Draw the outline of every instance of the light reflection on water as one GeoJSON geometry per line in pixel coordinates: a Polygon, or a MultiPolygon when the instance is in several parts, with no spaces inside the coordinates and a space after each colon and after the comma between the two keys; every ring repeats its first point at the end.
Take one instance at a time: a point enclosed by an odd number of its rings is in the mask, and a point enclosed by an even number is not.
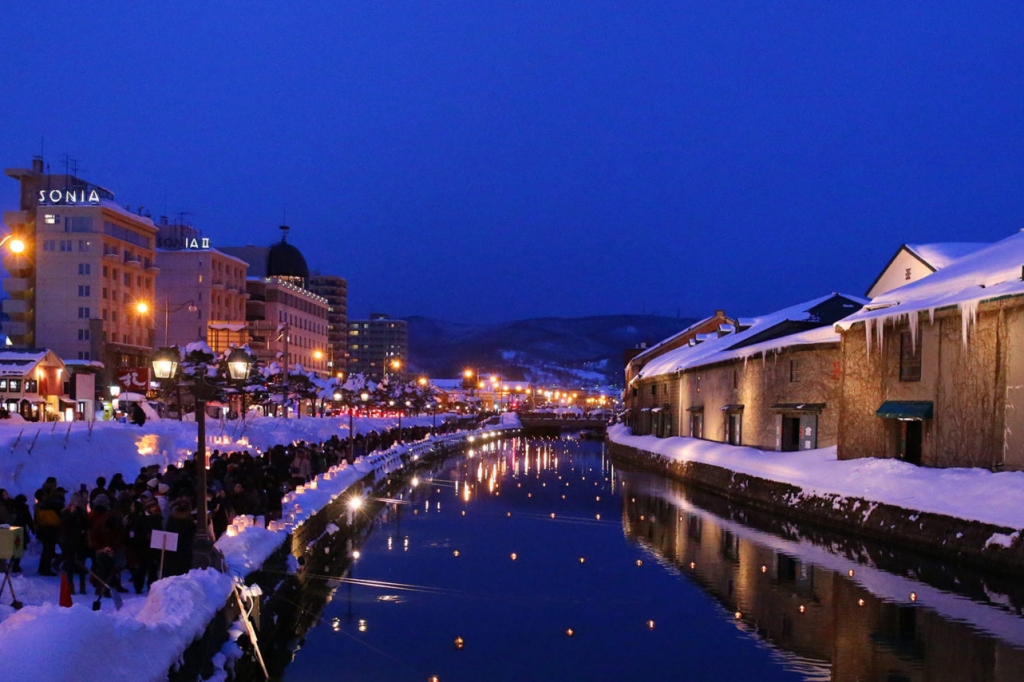
{"type": "MultiPolygon", "coordinates": [[[[650,475],[618,472],[596,442],[513,439],[478,443],[473,456],[451,461],[403,492],[410,505],[386,505],[361,550],[361,558],[323,613],[328,626],[313,629],[286,672],[286,679],[442,680],[758,679],[1012,680],[1024,677],[1024,620],[1010,610],[969,600],[914,578],[916,571],[971,583],[981,579],[929,564],[891,573],[881,569],[887,557],[842,539],[801,535],[794,525],[773,521],[749,525],[728,517],[743,516],[715,497],[699,496],[702,508],[681,487],[650,475]]],[[[996,602],[1017,603],[1017,597],[987,578],[983,586],[996,602]]]]}

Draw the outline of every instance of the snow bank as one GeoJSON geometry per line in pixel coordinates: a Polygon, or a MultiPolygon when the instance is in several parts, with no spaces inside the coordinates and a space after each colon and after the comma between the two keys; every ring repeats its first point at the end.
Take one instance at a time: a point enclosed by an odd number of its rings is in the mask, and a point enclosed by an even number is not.
{"type": "MultiPolygon", "coordinates": [[[[81,482],[92,486],[96,477],[122,472],[127,480],[133,480],[141,467],[157,464],[162,468],[188,460],[196,446],[197,431],[195,422],[171,420],[150,420],[142,427],[114,422],[94,422],[91,431],[87,422],[15,423],[0,419],[0,488],[6,488],[13,496],[20,493],[30,496],[52,474],[66,489],[75,490],[81,482]]],[[[299,440],[322,442],[335,435],[344,440],[348,438],[348,417],[292,419],[257,417],[245,421],[207,420],[207,450],[262,452],[276,444],[288,444],[299,440]]],[[[397,427],[397,418],[355,418],[353,427],[358,435],[397,427]]],[[[433,422],[431,415],[402,418],[402,428],[430,426],[433,422]]]]}
{"type": "Polygon", "coordinates": [[[25,608],[0,623],[0,678],[7,682],[30,682],[41,679],[110,682],[166,679],[169,663],[179,660],[190,643],[204,632],[206,625],[231,593],[234,578],[209,570],[194,570],[183,576],[170,577],[155,583],[147,598],[129,601],[121,612],[94,611],[81,603],[65,609],[53,604],[25,608]]]}
{"type": "Polygon", "coordinates": [[[609,427],[608,436],[614,442],[661,455],[675,461],[689,461],[710,464],[753,476],[799,486],[807,493],[821,496],[828,494],[861,498],[869,501],[1019,529],[1024,528],[1024,472],[993,472],[975,468],[955,468],[939,469],[920,467],[897,460],[868,458],[838,461],[835,447],[795,452],[767,451],[684,437],[660,438],[653,436],[633,436],[624,425],[609,427]]]}

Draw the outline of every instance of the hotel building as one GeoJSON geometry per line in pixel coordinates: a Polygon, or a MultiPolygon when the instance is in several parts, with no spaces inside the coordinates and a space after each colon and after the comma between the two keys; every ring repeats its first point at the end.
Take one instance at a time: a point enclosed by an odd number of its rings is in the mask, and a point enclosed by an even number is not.
{"type": "Polygon", "coordinates": [[[20,182],[19,210],[5,212],[4,221],[13,236],[23,241],[26,249],[20,254],[6,253],[3,264],[10,276],[3,284],[10,298],[2,302],[3,310],[9,318],[4,327],[11,344],[18,348],[50,348],[62,358],[103,362],[108,382],[120,367],[146,367],[154,339],[151,319],[137,312],[138,301],[154,301],[157,272],[155,241],[158,230],[149,218],[135,214],[113,202],[113,192],[69,174],[57,175],[45,173],[42,159],[35,158],[30,168],[6,168],[5,174],[20,182]]]}
{"type": "Polygon", "coordinates": [[[344,374],[347,364],[347,281],[343,278],[331,275],[315,274],[310,277],[307,288],[314,293],[326,299],[328,303],[328,370],[337,376],[344,374]]]}
{"type": "Polygon", "coordinates": [[[223,251],[248,263],[246,317],[250,348],[262,362],[284,362],[289,369],[300,363],[304,369],[324,374],[328,372],[328,300],[308,290],[309,271],[304,257],[298,249],[287,242],[288,227],[284,227],[281,241],[269,247],[246,246],[242,247],[223,247],[223,251]]]}
{"type": "Polygon", "coordinates": [[[233,346],[244,346],[249,340],[246,328],[246,301],[249,296],[246,290],[247,262],[212,247],[209,239],[189,225],[168,225],[166,218],[161,218],[158,227],[156,260],[161,272],[157,282],[156,297],[149,310],[156,329],[156,341],[158,346],[183,346],[196,341],[204,341],[216,352],[221,353],[233,346]]]}
{"type": "Polygon", "coordinates": [[[380,381],[385,375],[403,377],[407,368],[408,352],[408,340],[407,321],[391,319],[387,314],[371,313],[369,320],[352,320],[348,322],[348,373],[361,373],[375,381],[380,381]]]}

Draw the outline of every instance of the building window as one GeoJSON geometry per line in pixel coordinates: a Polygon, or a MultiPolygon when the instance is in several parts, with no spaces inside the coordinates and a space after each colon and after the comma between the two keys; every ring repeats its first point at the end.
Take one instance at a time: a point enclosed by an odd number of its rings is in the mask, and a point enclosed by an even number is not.
{"type": "Polygon", "coordinates": [[[43,243],[43,250],[46,251],[51,252],[56,250],[56,240],[45,240],[43,243]]]}
{"type": "Polygon", "coordinates": [[[111,314],[111,321],[116,323],[118,318],[117,311],[112,309],[111,314]]]}
{"type": "Polygon", "coordinates": [[[17,393],[21,391],[21,379],[10,379],[8,387],[9,392],[17,393]]]}
{"type": "Polygon", "coordinates": [[[657,386],[656,384],[652,384],[651,389],[651,395],[656,397],[657,393],[657,386]]]}
{"type": "Polygon", "coordinates": [[[78,359],[83,360],[89,360],[90,358],[90,353],[87,351],[79,351],[78,354],[78,359]]]}
{"type": "Polygon", "coordinates": [[[703,410],[698,411],[697,410],[690,412],[690,436],[694,438],[703,438],[703,410]]]}
{"type": "Polygon", "coordinates": [[[728,421],[727,422],[727,443],[734,445],[742,445],[742,411],[734,411],[727,414],[728,421]]]}
{"type": "Polygon", "coordinates": [[[733,372],[733,389],[737,389],[738,387],[738,371],[734,369],[733,372]]]}
{"type": "Polygon", "coordinates": [[[25,379],[25,393],[38,393],[38,381],[33,379],[25,379]]]}
{"type": "Polygon", "coordinates": [[[78,275],[87,275],[91,274],[91,263],[78,263],[78,275]]]}
{"type": "Polygon", "coordinates": [[[900,381],[911,382],[921,381],[921,355],[920,340],[914,345],[910,331],[900,333],[900,381]]]}
{"type": "Polygon", "coordinates": [[[56,225],[59,219],[59,216],[52,214],[44,214],[44,223],[48,225],[56,225]]]}
{"type": "Polygon", "coordinates": [[[87,240],[78,240],[78,252],[91,252],[91,242],[87,240]]]}
{"type": "Polygon", "coordinates": [[[83,340],[90,340],[90,329],[78,329],[78,340],[82,341],[83,340]]]}
{"type": "Polygon", "coordinates": [[[102,276],[105,278],[109,276],[108,266],[103,266],[102,271],[102,276]]]}
{"type": "Polygon", "coordinates": [[[78,307],[78,319],[90,319],[90,307],[78,307]]]}
{"type": "Polygon", "coordinates": [[[59,250],[62,252],[72,252],[72,244],[73,244],[72,240],[60,240],[59,245],[59,250]]]}
{"type": "Polygon", "coordinates": [[[102,289],[102,298],[107,300],[108,296],[108,290],[105,286],[102,289]]]}
{"type": "Polygon", "coordinates": [[[798,360],[794,359],[789,361],[789,382],[800,382],[800,364],[798,360]]]}
{"type": "Polygon", "coordinates": [[[124,273],[123,274],[123,281],[125,286],[131,286],[131,277],[130,273],[126,272],[124,273]]]}
{"type": "Polygon", "coordinates": [[[91,294],[91,289],[90,285],[78,285],[78,297],[89,297],[91,294]]]}

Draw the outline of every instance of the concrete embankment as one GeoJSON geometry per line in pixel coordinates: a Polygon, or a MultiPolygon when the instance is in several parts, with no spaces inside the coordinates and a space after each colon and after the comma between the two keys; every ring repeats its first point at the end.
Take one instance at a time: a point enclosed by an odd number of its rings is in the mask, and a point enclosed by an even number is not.
{"type": "Polygon", "coordinates": [[[985,570],[1018,573],[1024,566],[1024,539],[1018,529],[910,509],[861,498],[834,494],[809,492],[798,486],[738,472],[703,462],[677,461],[658,454],[608,440],[608,451],[617,463],[653,471],[723,497],[729,501],[759,509],[790,519],[964,563],[969,563],[985,570]]]}

